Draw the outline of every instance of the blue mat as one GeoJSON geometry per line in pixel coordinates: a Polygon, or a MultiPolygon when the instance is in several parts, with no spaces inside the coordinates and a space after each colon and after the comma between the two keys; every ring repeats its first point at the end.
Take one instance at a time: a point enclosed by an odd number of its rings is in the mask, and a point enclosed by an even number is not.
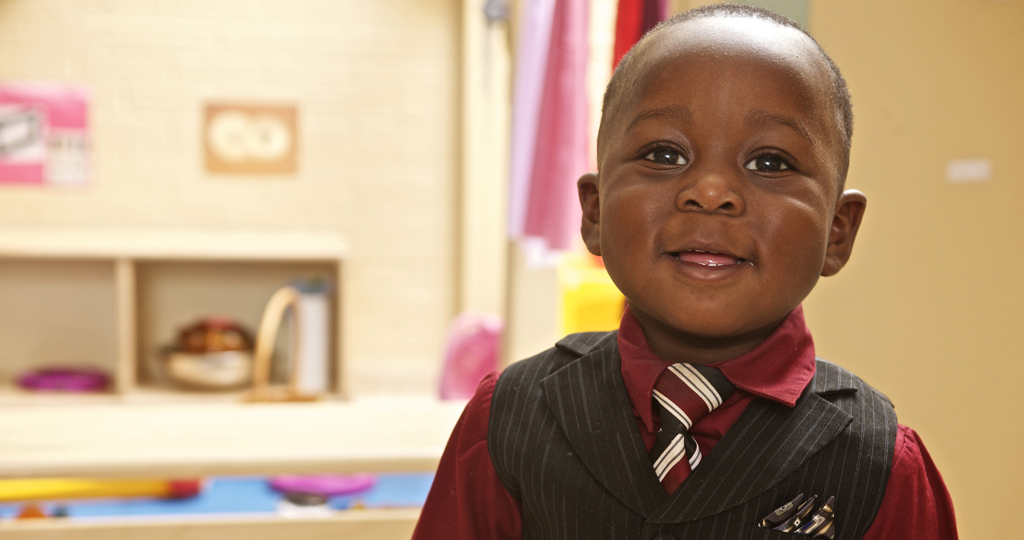
{"type": "MultiPolygon", "coordinates": [[[[180,516],[207,514],[274,514],[281,496],[270,488],[266,477],[213,477],[205,480],[203,490],[199,496],[185,500],[142,499],[70,500],[66,502],[52,501],[41,502],[40,506],[50,515],[56,506],[63,506],[70,518],[99,518],[125,516],[180,516]]],[[[338,510],[348,509],[357,503],[367,508],[422,507],[434,477],[434,473],[416,473],[412,474],[378,474],[374,487],[362,493],[331,498],[329,505],[338,510]]],[[[13,518],[20,512],[22,504],[0,504],[0,518],[13,518]]]]}

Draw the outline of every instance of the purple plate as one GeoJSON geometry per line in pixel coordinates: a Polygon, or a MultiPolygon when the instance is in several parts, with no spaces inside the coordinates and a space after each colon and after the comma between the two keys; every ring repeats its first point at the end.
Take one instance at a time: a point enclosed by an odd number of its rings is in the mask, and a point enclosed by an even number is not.
{"type": "Polygon", "coordinates": [[[109,384],[111,378],[106,373],[96,369],[84,368],[44,368],[29,372],[19,377],[18,383],[23,389],[41,391],[60,391],[77,393],[92,392],[99,392],[105,390],[109,384]]]}
{"type": "Polygon", "coordinates": [[[328,497],[352,494],[368,490],[375,484],[376,478],[373,474],[355,474],[351,475],[285,475],[272,477],[269,481],[270,486],[277,491],[287,493],[299,493],[317,495],[328,497]]]}

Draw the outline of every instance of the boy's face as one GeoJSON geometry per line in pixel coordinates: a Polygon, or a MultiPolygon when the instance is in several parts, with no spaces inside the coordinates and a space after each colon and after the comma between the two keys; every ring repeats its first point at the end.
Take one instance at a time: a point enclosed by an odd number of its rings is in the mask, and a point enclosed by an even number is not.
{"type": "Polygon", "coordinates": [[[831,81],[826,63],[811,41],[797,31],[759,20],[746,18],[699,18],[666,29],[639,52],[640,74],[605,121],[599,151],[599,175],[585,175],[579,182],[583,216],[583,235],[591,252],[602,255],[610,276],[625,295],[658,354],[688,339],[707,349],[728,349],[727,358],[753,348],[808,295],[820,275],[832,275],[846,263],[866,201],[855,190],[840,194],[843,143],[831,99],[831,81]]]}

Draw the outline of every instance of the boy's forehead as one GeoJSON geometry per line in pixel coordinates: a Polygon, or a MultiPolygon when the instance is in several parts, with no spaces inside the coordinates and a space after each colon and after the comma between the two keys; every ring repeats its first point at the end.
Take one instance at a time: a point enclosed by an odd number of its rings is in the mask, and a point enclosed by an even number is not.
{"type": "Polygon", "coordinates": [[[752,17],[726,16],[710,16],[691,19],[675,25],[665,27],[646,41],[638,54],[655,56],[690,50],[706,52],[718,51],[724,53],[754,53],[764,56],[766,61],[786,59],[805,63],[809,70],[821,64],[822,59],[810,37],[795,28],[783,26],[773,21],[752,17]]]}
{"type": "Polygon", "coordinates": [[[774,22],[750,17],[724,17],[715,16],[695,18],[672,26],[664,27],[644,41],[634,52],[635,71],[627,87],[634,89],[626,99],[620,101],[613,114],[616,123],[626,120],[620,113],[636,104],[634,100],[657,88],[644,88],[650,84],[657,85],[662,78],[651,74],[665,74],[665,65],[685,57],[704,59],[711,61],[739,60],[763,67],[776,67],[789,74],[818,106],[829,107],[832,84],[829,69],[823,56],[811,39],[797,29],[782,26],[774,22]]]}

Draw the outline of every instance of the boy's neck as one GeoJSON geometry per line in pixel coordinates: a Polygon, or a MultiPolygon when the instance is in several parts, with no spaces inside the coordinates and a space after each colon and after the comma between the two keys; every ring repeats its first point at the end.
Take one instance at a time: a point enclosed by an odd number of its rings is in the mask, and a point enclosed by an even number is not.
{"type": "Polygon", "coordinates": [[[661,359],[674,363],[687,363],[701,365],[710,365],[735,358],[753,350],[763,343],[786,318],[781,319],[754,331],[734,336],[719,338],[692,335],[680,331],[652,318],[634,306],[629,307],[638,321],[653,352],[661,359]]]}

